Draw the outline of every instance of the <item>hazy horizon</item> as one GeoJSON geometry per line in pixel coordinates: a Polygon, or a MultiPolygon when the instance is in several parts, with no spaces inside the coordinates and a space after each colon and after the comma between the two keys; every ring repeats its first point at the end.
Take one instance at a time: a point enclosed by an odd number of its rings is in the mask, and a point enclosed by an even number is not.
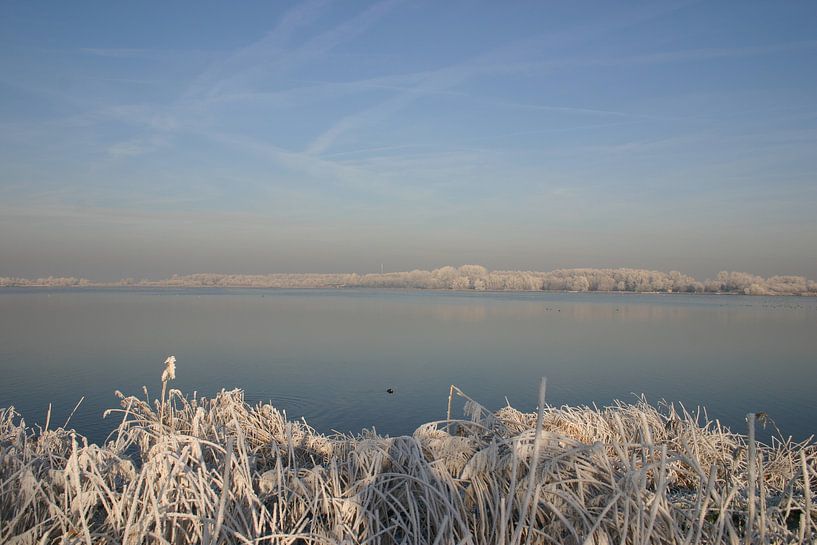
{"type": "Polygon", "coordinates": [[[479,263],[491,269],[548,271],[561,268],[633,267],[713,277],[721,270],[817,278],[817,11],[812,2],[640,3],[623,6],[594,1],[559,5],[386,1],[345,3],[317,0],[302,2],[198,4],[3,3],[0,15],[0,277],[78,276],[103,281],[207,272],[233,274],[369,272],[429,269],[452,263],[479,263]]]}
{"type": "MultiPolygon", "coordinates": [[[[379,264],[369,270],[362,269],[352,270],[276,270],[245,272],[217,270],[205,270],[177,272],[161,275],[142,275],[126,274],[119,276],[99,277],[77,274],[50,273],[26,275],[0,274],[0,279],[18,278],[24,280],[76,278],[90,281],[94,283],[116,283],[129,280],[142,281],[163,281],[176,277],[184,277],[200,275],[232,276],[241,277],[288,275],[297,276],[326,275],[373,275],[378,276],[382,273],[379,265],[383,265],[382,274],[407,274],[413,271],[429,272],[451,267],[455,268],[472,266],[483,267],[482,264],[465,264],[456,265],[444,264],[427,268],[419,267],[410,267],[399,270],[388,270],[384,264],[379,264]]],[[[545,274],[557,271],[567,271],[632,270],[636,271],[668,273],[673,271],[692,276],[696,280],[702,281],[715,279],[721,273],[738,273],[770,278],[778,276],[797,276],[812,282],[812,276],[791,272],[787,273],[763,274],[748,270],[731,270],[723,268],[713,269],[717,272],[706,275],[697,275],[684,270],[672,269],[662,269],[651,267],[558,267],[550,269],[518,268],[498,267],[485,269],[489,272],[509,272],[545,274]]]]}

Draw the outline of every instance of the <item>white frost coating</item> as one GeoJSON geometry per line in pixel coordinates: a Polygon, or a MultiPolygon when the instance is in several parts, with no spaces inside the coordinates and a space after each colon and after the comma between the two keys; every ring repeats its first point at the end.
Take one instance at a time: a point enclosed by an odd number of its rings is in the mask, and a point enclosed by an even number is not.
{"type": "Polygon", "coordinates": [[[170,380],[175,380],[175,366],[176,360],[175,356],[171,355],[165,361],[165,368],[162,374],[162,383],[167,382],[170,380]]]}
{"type": "Polygon", "coordinates": [[[127,279],[112,283],[95,283],[85,279],[52,277],[35,279],[0,277],[0,287],[60,287],[93,286],[196,287],[317,288],[361,287],[380,288],[443,289],[488,291],[558,291],[726,293],[750,295],[817,295],[817,283],[802,276],[778,275],[765,278],[748,273],[721,271],[715,278],[701,281],[677,271],[662,271],[626,268],[578,268],[553,270],[548,272],[499,270],[489,271],[484,266],[467,264],[459,267],[446,266],[431,270],[418,270],[369,274],[341,273],[315,274],[309,273],[252,275],[199,273],[158,280],[143,280],[136,282],[127,279]]]}
{"type": "Polygon", "coordinates": [[[258,486],[260,494],[269,494],[275,489],[277,473],[273,470],[269,470],[260,475],[258,482],[258,486]]]}
{"type": "Polygon", "coordinates": [[[755,446],[757,456],[755,525],[747,525],[749,439],[682,407],[616,403],[606,408],[545,406],[541,414],[523,413],[509,406],[493,412],[452,387],[459,408],[468,400],[468,418],[427,423],[410,436],[387,438],[366,430],[358,435],[323,435],[268,404],[248,405],[241,390],[221,391],[215,398],[185,397],[174,391],[170,400],[121,396],[120,425],[104,446],[91,444],[70,429],[28,429],[12,408],[0,410],[0,543],[102,543],[172,545],[254,543],[267,545],[394,544],[547,545],[675,544],[710,545],[741,543],[812,543],[817,536],[817,519],[811,494],[817,469],[817,448],[812,439],[799,443],[787,438],[755,446]],[[540,457],[534,455],[538,433],[540,457]]]}

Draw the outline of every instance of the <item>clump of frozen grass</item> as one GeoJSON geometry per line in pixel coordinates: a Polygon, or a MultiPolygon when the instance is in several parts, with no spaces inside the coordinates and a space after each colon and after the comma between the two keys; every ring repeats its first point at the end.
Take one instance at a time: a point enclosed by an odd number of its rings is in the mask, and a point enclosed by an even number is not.
{"type": "Polygon", "coordinates": [[[815,443],[778,439],[763,445],[683,407],[617,403],[609,407],[550,407],[541,399],[535,414],[506,407],[493,413],[452,386],[447,419],[420,426],[412,436],[389,438],[365,431],[359,435],[323,435],[267,404],[248,406],[240,390],[223,391],[210,400],[163,388],[175,377],[175,357],[166,359],[161,400],[120,395],[121,408],[107,412],[123,419],[105,446],[93,445],[70,429],[28,429],[12,408],[0,410],[0,543],[116,543],[120,544],[267,543],[570,544],[727,543],[806,543],[817,537],[812,494],[817,467],[815,443]],[[465,419],[451,418],[454,400],[465,401],[465,419]]]}

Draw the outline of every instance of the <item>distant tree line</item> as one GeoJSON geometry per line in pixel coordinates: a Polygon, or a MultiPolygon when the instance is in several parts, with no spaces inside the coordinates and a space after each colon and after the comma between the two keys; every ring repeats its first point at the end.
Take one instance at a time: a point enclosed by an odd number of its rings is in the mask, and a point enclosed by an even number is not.
{"type": "Polygon", "coordinates": [[[543,291],[673,293],[721,293],[755,295],[817,295],[817,283],[800,276],[774,276],[767,278],[740,272],[720,272],[716,278],[700,282],[691,276],[675,271],[666,272],[638,269],[593,269],[589,268],[561,269],[548,272],[522,271],[489,271],[481,265],[463,265],[459,267],[447,266],[432,270],[416,270],[405,272],[358,274],[315,274],[309,273],[295,274],[241,275],[205,273],[186,275],[175,275],[165,280],[142,280],[126,279],[112,283],[95,283],[83,278],[67,277],[52,277],[33,279],[0,277],[0,287],[105,287],[128,286],[151,287],[200,287],[317,288],[348,287],[496,291],[543,291]]]}
{"type": "Polygon", "coordinates": [[[51,276],[43,278],[31,279],[12,277],[0,277],[0,287],[89,287],[99,285],[83,278],[71,277],[58,277],[51,276]]]}

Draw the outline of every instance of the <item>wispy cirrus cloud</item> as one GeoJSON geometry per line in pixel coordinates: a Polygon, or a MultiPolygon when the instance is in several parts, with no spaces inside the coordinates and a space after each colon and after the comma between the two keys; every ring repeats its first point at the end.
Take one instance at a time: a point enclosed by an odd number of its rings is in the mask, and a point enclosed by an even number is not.
{"type": "Polygon", "coordinates": [[[101,57],[118,58],[157,58],[167,53],[157,49],[137,48],[93,48],[83,47],[78,50],[85,54],[101,57]]]}
{"type": "Polygon", "coordinates": [[[170,145],[170,140],[164,136],[154,136],[149,138],[139,138],[115,143],[108,147],[107,152],[110,158],[116,159],[130,157],[134,157],[147,154],[170,145]]]}
{"type": "Polygon", "coordinates": [[[817,48],[817,40],[800,41],[748,46],[709,48],[701,48],[658,52],[636,55],[621,56],[613,58],[602,58],[574,61],[579,64],[584,63],[591,65],[623,65],[656,64],[698,61],[731,58],[749,57],[787,52],[812,50],[817,48]]]}
{"type": "Polygon", "coordinates": [[[312,0],[297,5],[282,16],[277,25],[261,39],[232,53],[224,59],[214,62],[202,73],[195,78],[183,98],[207,98],[244,89],[260,74],[270,74],[324,55],[341,44],[359,35],[404,0],[381,0],[356,15],[296,46],[290,44],[299,30],[320,18],[330,0],[312,0]]]}
{"type": "MultiPolygon", "coordinates": [[[[464,61],[431,71],[418,82],[381,102],[340,119],[313,140],[306,149],[306,153],[314,155],[327,151],[342,134],[379,122],[400,111],[425,96],[442,94],[470,80],[487,75],[505,74],[529,70],[534,67],[547,69],[550,60],[542,63],[539,59],[555,47],[562,48],[584,42],[613,31],[644,22],[682,7],[689,3],[680,3],[665,6],[642,8],[625,11],[607,20],[588,23],[573,28],[525,37],[474,56],[464,61]]],[[[553,108],[568,112],[571,107],[541,105],[541,109],[553,108]]],[[[573,112],[589,113],[590,108],[576,107],[573,112]]],[[[562,61],[556,60],[553,66],[560,65],[562,61]]],[[[617,111],[616,115],[626,115],[617,111]]]]}

